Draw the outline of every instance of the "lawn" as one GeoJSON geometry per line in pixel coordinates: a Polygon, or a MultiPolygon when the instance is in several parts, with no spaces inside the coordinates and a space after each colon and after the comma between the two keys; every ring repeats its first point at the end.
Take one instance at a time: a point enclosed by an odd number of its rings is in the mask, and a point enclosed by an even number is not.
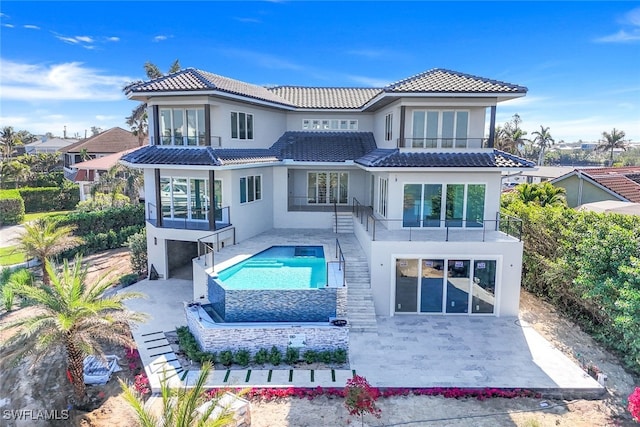
{"type": "Polygon", "coordinates": [[[17,246],[12,246],[8,247],[4,247],[0,248],[0,266],[3,266],[17,264],[26,261],[24,254],[16,250],[17,246]]]}
{"type": "Polygon", "coordinates": [[[55,211],[51,212],[47,212],[25,213],[23,223],[25,223],[33,221],[42,218],[49,217],[57,215],[64,214],[71,212],[72,211],[55,211]]]}

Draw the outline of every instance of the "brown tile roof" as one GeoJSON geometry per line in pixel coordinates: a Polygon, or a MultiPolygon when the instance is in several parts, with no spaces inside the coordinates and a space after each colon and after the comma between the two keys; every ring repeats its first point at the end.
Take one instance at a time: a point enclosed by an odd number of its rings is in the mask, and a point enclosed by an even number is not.
{"type": "Polygon", "coordinates": [[[79,141],[60,150],[63,153],[77,153],[84,149],[89,153],[115,153],[129,149],[139,147],[138,137],[134,135],[130,132],[118,127],[114,127],[99,134],[79,141]]]}
{"type": "Polygon", "coordinates": [[[443,69],[433,69],[394,83],[385,87],[385,92],[410,92],[427,93],[431,92],[440,93],[444,92],[453,93],[526,93],[528,88],[508,83],[443,69]]]}
{"type": "Polygon", "coordinates": [[[619,195],[623,198],[631,202],[640,203],[640,183],[636,182],[636,175],[640,173],[640,167],[620,167],[618,168],[595,168],[575,169],[582,174],[587,176],[600,185],[619,195]]]}
{"type": "Polygon", "coordinates": [[[528,88],[504,82],[443,69],[433,69],[399,81],[382,88],[311,87],[291,86],[279,86],[268,88],[248,83],[192,68],[188,68],[161,78],[133,85],[127,89],[128,93],[202,91],[218,91],[276,103],[295,108],[328,109],[357,109],[362,107],[381,93],[455,93],[524,94],[528,88]]]}
{"type": "Polygon", "coordinates": [[[326,109],[352,109],[361,107],[382,91],[381,89],[371,88],[347,88],[329,87],[325,88],[315,87],[279,86],[270,89],[270,90],[293,105],[299,108],[326,109]]]}

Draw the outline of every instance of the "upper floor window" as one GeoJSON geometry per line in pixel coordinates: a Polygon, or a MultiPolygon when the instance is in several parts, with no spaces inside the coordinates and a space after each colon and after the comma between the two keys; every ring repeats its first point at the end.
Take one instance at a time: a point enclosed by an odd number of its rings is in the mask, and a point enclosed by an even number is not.
{"type": "Polygon", "coordinates": [[[253,140],[253,114],[246,113],[240,112],[231,112],[231,139],[246,139],[253,140]]]}
{"type": "Polygon", "coordinates": [[[393,115],[394,114],[390,113],[385,116],[385,131],[384,129],[385,135],[385,141],[391,141],[392,139],[392,133],[393,115]]]}
{"type": "Polygon", "coordinates": [[[253,176],[240,177],[240,203],[244,203],[256,201],[261,200],[262,196],[261,179],[261,175],[257,175],[253,176]]]}
{"type": "Polygon", "coordinates": [[[387,215],[388,190],[388,179],[384,178],[379,178],[379,192],[378,197],[377,212],[384,217],[388,216],[387,215]]]}
{"type": "Polygon", "coordinates": [[[302,128],[304,130],[328,130],[326,131],[335,130],[358,130],[358,120],[352,119],[303,119],[302,128]]]}
{"type": "Polygon", "coordinates": [[[413,115],[411,143],[406,145],[415,148],[467,148],[468,139],[469,111],[414,111],[413,115]]]}
{"type": "Polygon", "coordinates": [[[160,140],[161,145],[175,145],[190,146],[205,145],[205,126],[204,109],[162,108],[159,111],[161,139],[160,140]]]}

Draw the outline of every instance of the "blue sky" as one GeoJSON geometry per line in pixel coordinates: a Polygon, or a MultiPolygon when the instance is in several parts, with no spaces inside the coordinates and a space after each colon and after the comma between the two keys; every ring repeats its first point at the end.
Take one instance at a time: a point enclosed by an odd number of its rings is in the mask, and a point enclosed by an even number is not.
{"type": "Polygon", "coordinates": [[[640,2],[313,2],[291,1],[240,2],[40,2],[3,0],[0,6],[0,125],[42,133],[49,131],[61,136],[65,125],[69,136],[82,135],[93,126],[127,128],[123,120],[137,104],[126,99],[120,90],[127,82],[144,78],[143,64],[149,60],[165,71],[176,58],[183,67],[193,67],[260,85],[353,86],[381,86],[433,68],[445,68],[528,86],[527,98],[499,104],[497,122],[502,124],[517,112],[523,120],[522,127],[530,132],[547,125],[556,141],[593,141],[614,127],[625,131],[628,138],[640,143],[640,2]]]}

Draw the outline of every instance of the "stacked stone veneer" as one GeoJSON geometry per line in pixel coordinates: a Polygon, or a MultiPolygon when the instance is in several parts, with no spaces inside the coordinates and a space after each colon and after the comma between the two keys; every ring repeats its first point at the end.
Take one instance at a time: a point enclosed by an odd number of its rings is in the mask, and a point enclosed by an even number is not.
{"type": "Polygon", "coordinates": [[[305,344],[301,351],[308,350],[334,350],[340,348],[348,350],[349,336],[349,328],[332,326],[329,322],[318,324],[263,324],[255,323],[235,325],[231,324],[215,324],[200,306],[185,306],[185,314],[188,327],[203,351],[216,351],[246,349],[253,354],[261,348],[268,349],[274,346],[284,353],[289,345],[290,334],[304,335],[305,344]]]}
{"type": "Polygon", "coordinates": [[[330,318],[346,316],[346,288],[335,288],[331,287],[285,290],[256,290],[252,289],[240,290],[226,289],[210,276],[208,286],[208,299],[217,313],[228,323],[243,322],[327,322],[330,318]]]}

